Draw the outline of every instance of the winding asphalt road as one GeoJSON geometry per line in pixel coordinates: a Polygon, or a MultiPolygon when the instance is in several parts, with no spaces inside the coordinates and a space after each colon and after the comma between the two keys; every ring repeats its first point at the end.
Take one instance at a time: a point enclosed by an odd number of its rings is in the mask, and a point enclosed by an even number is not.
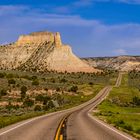
{"type": "MultiPolygon", "coordinates": [[[[61,121],[64,116],[69,115],[69,117],[67,118],[65,134],[66,137],[62,139],[61,140],[134,140],[136,139],[132,137],[127,134],[116,129],[111,126],[104,123],[91,115],[91,111],[100,103],[104,100],[109,93],[112,88],[111,86],[107,86],[99,92],[97,96],[91,100],[77,107],[70,109],[53,113],[52,113],[39,117],[20,122],[10,126],[0,129],[0,140],[60,140],[60,139],[55,138],[58,128],[59,125],[61,121]]],[[[118,87],[121,82],[121,74],[120,74],[116,83],[116,87],[117,85],[118,87]]]]}

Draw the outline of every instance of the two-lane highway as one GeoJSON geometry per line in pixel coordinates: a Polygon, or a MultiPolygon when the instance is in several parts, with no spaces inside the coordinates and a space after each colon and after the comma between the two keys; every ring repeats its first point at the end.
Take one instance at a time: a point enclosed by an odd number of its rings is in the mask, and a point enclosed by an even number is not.
{"type": "MultiPolygon", "coordinates": [[[[92,104],[82,109],[83,110],[75,111],[69,118],[67,124],[67,140],[130,140],[134,139],[130,136],[121,132],[120,132],[114,128],[109,126],[95,118],[90,114],[91,108],[93,109],[94,108],[101,102],[101,100],[97,100],[92,104]]],[[[111,89],[112,88],[108,88],[106,92],[102,98],[106,98],[105,97],[111,89]]]]}
{"type": "MultiPolygon", "coordinates": [[[[109,93],[112,88],[113,87],[107,86],[99,92],[97,96],[91,100],[77,107],[70,109],[53,113],[39,117],[27,120],[4,128],[0,130],[0,140],[133,140],[134,138],[124,133],[119,131],[112,127],[102,122],[95,118],[90,114],[91,110],[104,100],[109,93]],[[64,130],[62,129],[64,126],[64,130]]],[[[120,83],[121,79],[119,75],[117,82],[120,83]]]]}

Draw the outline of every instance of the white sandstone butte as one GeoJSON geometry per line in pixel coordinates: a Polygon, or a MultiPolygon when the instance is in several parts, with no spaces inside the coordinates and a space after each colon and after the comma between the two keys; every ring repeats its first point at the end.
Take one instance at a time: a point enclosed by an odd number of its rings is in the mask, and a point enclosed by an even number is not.
{"type": "Polygon", "coordinates": [[[17,69],[27,71],[35,71],[42,72],[49,71],[66,72],[64,71],[71,72],[96,72],[100,71],[90,66],[86,63],[84,62],[75,55],[73,54],[70,46],[62,44],[61,39],[60,33],[42,32],[36,32],[28,35],[24,35],[20,36],[18,40],[14,43],[6,46],[1,46],[0,49],[0,68],[3,69],[17,69]]]}

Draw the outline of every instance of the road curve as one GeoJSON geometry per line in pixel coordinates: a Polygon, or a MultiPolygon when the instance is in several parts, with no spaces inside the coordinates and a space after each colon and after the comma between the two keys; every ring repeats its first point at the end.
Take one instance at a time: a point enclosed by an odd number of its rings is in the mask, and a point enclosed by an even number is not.
{"type": "MultiPolygon", "coordinates": [[[[93,103],[93,104],[86,107],[80,110],[76,111],[72,114],[70,116],[67,123],[67,140],[133,140],[136,138],[133,138],[130,136],[108,125],[94,117],[90,114],[91,109],[95,108],[101,101],[102,100],[99,100],[93,103]]],[[[107,92],[111,89],[109,89],[105,92],[107,92]]]]}
{"type": "Polygon", "coordinates": [[[106,124],[91,116],[90,111],[100,103],[104,100],[104,99],[109,93],[112,88],[113,87],[107,86],[99,92],[99,93],[96,97],[89,101],[77,107],[70,109],[53,113],[39,117],[20,122],[16,124],[0,129],[0,140],[55,140],[56,132],[57,134],[58,127],[62,119],[65,116],[70,115],[67,119],[66,126],[66,132],[65,130],[66,136],[66,140],[132,140],[136,139],[128,135],[113,128],[106,124]]]}

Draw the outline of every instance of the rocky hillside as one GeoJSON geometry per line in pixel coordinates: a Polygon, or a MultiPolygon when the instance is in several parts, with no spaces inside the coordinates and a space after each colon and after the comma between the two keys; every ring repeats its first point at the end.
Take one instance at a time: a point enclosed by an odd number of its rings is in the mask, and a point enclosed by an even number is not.
{"type": "Polygon", "coordinates": [[[127,71],[136,70],[140,71],[140,56],[120,56],[116,57],[105,57],[89,58],[83,58],[82,60],[92,66],[98,68],[102,68],[102,69],[106,68],[111,69],[122,71],[127,71]]]}
{"type": "Polygon", "coordinates": [[[36,32],[28,35],[24,35],[20,36],[18,40],[15,42],[8,45],[2,46],[0,46],[0,69],[8,70],[15,69],[26,71],[36,71],[40,72],[51,71],[66,72],[64,71],[71,72],[95,72],[99,71],[95,69],[79,59],[78,57],[73,54],[70,46],[62,44],[60,35],[57,31],[57,33],[45,32],[36,32]]]}

